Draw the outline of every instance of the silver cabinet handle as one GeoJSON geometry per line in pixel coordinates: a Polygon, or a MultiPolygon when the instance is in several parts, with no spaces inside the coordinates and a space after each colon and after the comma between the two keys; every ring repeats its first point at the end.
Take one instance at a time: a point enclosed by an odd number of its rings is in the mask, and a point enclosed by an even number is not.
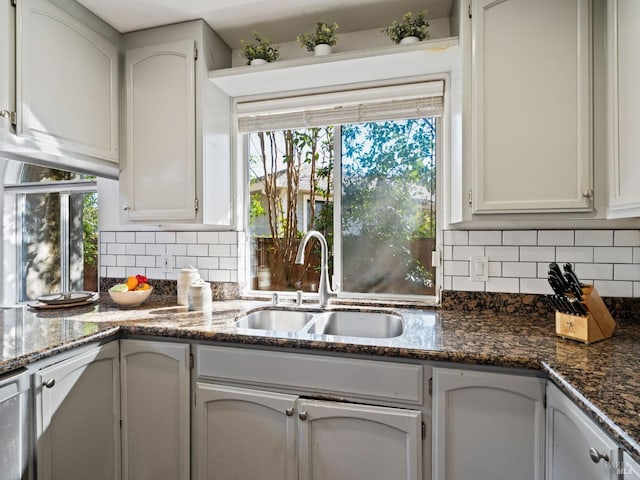
{"type": "Polygon", "coordinates": [[[589,455],[591,459],[594,463],[598,463],[601,461],[599,460],[604,460],[609,463],[609,455],[605,453],[599,453],[597,449],[593,447],[589,449],[589,455]]]}
{"type": "Polygon", "coordinates": [[[303,421],[307,419],[308,417],[307,412],[304,411],[299,413],[299,419],[303,421]]]}
{"type": "Polygon", "coordinates": [[[287,416],[293,416],[295,412],[294,408],[289,408],[285,410],[286,417],[287,416]]]}
{"type": "Polygon", "coordinates": [[[588,188],[584,190],[582,194],[584,198],[591,198],[593,195],[593,190],[592,190],[588,188]]]}
{"type": "Polygon", "coordinates": [[[44,386],[47,388],[51,388],[56,384],[55,379],[52,378],[44,383],[44,386]]]}
{"type": "Polygon", "coordinates": [[[124,211],[128,211],[132,209],[131,208],[129,205],[123,205],[123,209],[124,211]]]}

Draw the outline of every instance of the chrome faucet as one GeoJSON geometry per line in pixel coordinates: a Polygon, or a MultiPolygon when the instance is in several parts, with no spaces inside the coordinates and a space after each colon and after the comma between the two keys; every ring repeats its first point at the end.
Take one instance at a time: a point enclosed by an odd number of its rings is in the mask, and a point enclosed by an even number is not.
{"type": "Polygon", "coordinates": [[[328,276],[328,246],[325,238],[320,232],[313,230],[309,230],[301,241],[298,249],[295,264],[304,264],[304,256],[305,248],[309,240],[313,237],[317,238],[319,240],[321,247],[321,267],[320,278],[318,287],[319,301],[321,307],[326,307],[330,298],[336,297],[336,293],[331,288],[328,276]]]}

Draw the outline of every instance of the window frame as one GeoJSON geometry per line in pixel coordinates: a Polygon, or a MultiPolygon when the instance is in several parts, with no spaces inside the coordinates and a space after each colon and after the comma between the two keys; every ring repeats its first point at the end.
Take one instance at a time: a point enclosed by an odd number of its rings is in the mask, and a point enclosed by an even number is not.
{"type": "Polygon", "coordinates": [[[28,182],[20,183],[20,176],[23,164],[19,162],[11,162],[19,165],[6,168],[3,200],[4,204],[3,281],[3,300],[5,304],[25,303],[31,300],[21,298],[24,285],[24,277],[21,273],[23,257],[23,233],[24,217],[26,213],[25,202],[27,194],[40,193],[56,193],[60,194],[61,232],[61,291],[68,289],[70,278],[69,274],[70,238],[68,234],[69,222],[69,199],[71,195],[82,193],[98,193],[97,179],[87,180],[68,180],[53,182],[28,182]]]}
{"type": "MultiPolygon", "coordinates": [[[[444,224],[448,207],[444,200],[450,196],[450,189],[446,183],[452,174],[450,145],[452,132],[457,131],[451,124],[451,95],[450,72],[443,72],[438,74],[404,78],[401,82],[397,80],[349,85],[351,91],[365,90],[369,88],[402,86],[433,81],[444,81],[442,114],[436,117],[436,219],[436,243],[435,250],[438,261],[435,266],[435,295],[429,295],[362,293],[337,291],[337,300],[355,300],[362,304],[378,305],[399,304],[418,304],[424,306],[436,306],[440,304],[441,294],[445,286],[442,248],[444,224]]],[[[249,134],[240,132],[238,124],[237,104],[250,101],[274,100],[344,91],[344,86],[335,88],[313,89],[292,92],[288,95],[256,95],[248,97],[233,97],[233,129],[236,140],[234,149],[239,167],[238,181],[238,213],[242,219],[241,225],[245,235],[244,248],[246,252],[246,260],[244,270],[245,285],[240,294],[247,298],[266,298],[277,292],[282,297],[286,292],[270,290],[257,290],[251,287],[252,274],[257,267],[252,250],[252,241],[250,233],[249,216],[250,199],[248,158],[249,150],[249,134]]],[[[341,182],[335,181],[340,173],[335,168],[341,163],[336,161],[334,166],[334,225],[342,225],[337,215],[342,205],[337,205],[341,196],[341,182]]],[[[334,262],[334,273],[331,283],[332,288],[340,287],[339,283],[338,269],[342,267],[341,262],[334,262]]],[[[341,258],[340,236],[336,230],[334,238],[334,257],[341,258]]],[[[341,156],[339,135],[334,135],[334,156],[337,160],[341,156]]],[[[305,293],[313,298],[317,293],[305,293]]]]}

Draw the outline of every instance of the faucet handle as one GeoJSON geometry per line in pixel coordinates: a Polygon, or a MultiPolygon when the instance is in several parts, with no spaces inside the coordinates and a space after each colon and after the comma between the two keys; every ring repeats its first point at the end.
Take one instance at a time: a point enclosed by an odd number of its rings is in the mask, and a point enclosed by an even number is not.
{"type": "Polygon", "coordinates": [[[272,304],[273,306],[277,306],[279,301],[279,298],[278,293],[274,292],[273,294],[272,292],[272,304]]]}
{"type": "Polygon", "coordinates": [[[297,306],[301,306],[302,304],[302,294],[303,294],[302,290],[297,290],[296,293],[296,299],[295,301],[297,306]]]}

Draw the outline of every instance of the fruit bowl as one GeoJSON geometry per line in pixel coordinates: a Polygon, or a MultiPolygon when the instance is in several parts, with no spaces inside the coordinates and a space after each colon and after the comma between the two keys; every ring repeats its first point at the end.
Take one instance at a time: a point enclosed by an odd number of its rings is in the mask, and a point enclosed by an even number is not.
{"type": "Polygon", "coordinates": [[[119,305],[125,307],[133,307],[138,306],[144,302],[150,295],[153,290],[153,287],[148,287],[150,288],[142,290],[120,291],[114,291],[113,289],[109,289],[109,294],[112,300],[119,305]]]}

